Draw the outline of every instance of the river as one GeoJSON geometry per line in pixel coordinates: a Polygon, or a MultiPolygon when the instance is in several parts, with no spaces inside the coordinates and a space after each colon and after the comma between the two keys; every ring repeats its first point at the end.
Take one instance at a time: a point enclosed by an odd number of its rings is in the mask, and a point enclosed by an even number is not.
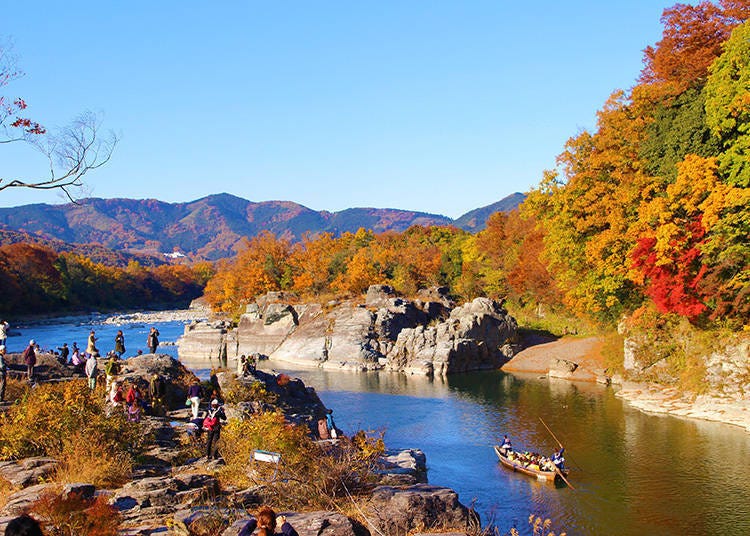
{"type": "MultiPolygon", "coordinates": [[[[279,363],[262,365],[293,374],[315,387],[324,403],[333,410],[337,425],[346,432],[362,429],[384,432],[389,448],[421,448],[427,456],[429,482],[454,488],[465,505],[473,504],[485,523],[492,520],[503,532],[515,525],[525,534],[530,513],[550,518],[557,533],[624,536],[659,535],[750,534],[750,481],[744,474],[750,460],[750,434],[736,427],[712,422],[649,415],[633,409],[614,396],[614,389],[603,386],[492,372],[455,375],[443,380],[382,373],[327,372],[320,370],[289,370],[279,363]],[[565,445],[572,488],[540,482],[504,469],[497,461],[492,448],[507,432],[517,449],[526,448],[551,453],[556,444],[539,420],[540,416],[565,445]]],[[[50,348],[64,341],[84,341],[91,324],[68,320],[51,325],[14,328],[20,334],[8,341],[13,352],[33,337],[50,348]]],[[[113,340],[116,329],[122,329],[133,347],[144,347],[149,324],[113,326],[93,324],[99,336],[113,340]]],[[[183,330],[183,322],[156,323],[165,342],[175,342],[183,330]]],[[[211,364],[187,363],[203,377],[211,364]]]]}

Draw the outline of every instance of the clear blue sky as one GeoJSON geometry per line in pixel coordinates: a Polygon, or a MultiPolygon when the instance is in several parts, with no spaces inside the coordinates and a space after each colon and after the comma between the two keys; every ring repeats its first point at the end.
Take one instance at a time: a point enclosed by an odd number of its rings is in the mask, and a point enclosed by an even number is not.
{"type": "MultiPolygon", "coordinates": [[[[1,38],[10,38],[25,76],[2,89],[4,95],[26,99],[29,115],[48,127],[63,126],[83,110],[102,113],[105,128],[114,130],[121,139],[110,164],[88,177],[90,195],[98,197],[156,198],[174,203],[225,191],[253,201],[292,200],[316,210],[339,210],[350,207],[389,207],[443,214],[452,218],[538,184],[543,170],[552,167],[567,138],[595,124],[595,113],[614,89],[632,87],[642,67],[642,49],[660,39],[662,10],[675,2],[648,0],[507,2],[493,1],[250,2],[136,1],[124,2],[24,1],[3,8],[1,38]]],[[[44,163],[23,150],[0,146],[0,177],[43,175],[44,163]]],[[[0,207],[36,202],[64,203],[58,193],[0,191],[0,207]]]]}

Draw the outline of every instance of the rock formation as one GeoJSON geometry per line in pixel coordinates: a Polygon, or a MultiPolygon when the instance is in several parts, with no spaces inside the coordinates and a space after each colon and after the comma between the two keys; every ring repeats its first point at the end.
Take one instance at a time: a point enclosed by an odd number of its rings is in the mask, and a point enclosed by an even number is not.
{"type": "Polygon", "coordinates": [[[346,302],[323,305],[315,303],[298,303],[294,296],[283,293],[270,293],[247,307],[235,329],[224,322],[196,322],[187,326],[179,342],[180,359],[192,361],[217,358],[224,348],[228,357],[236,359],[241,355],[257,354],[295,365],[354,370],[375,370],[382,369],[420,375],[443,375],[455,372],[497,368],[512,356],[517,328],[515,320],[494,300],[479,298],[457,308],[447,295],[447,289],[438,287],[420,292],[418,299],[409,300],[398,297],[390,286],[377,285],[369,287],[364,304],[346,302]]]}

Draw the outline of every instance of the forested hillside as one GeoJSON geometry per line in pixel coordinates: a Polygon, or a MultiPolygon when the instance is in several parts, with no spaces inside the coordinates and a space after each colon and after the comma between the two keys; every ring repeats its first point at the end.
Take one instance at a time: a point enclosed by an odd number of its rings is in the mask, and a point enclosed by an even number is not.
{"type": "Polygon", "coordinates": [[[124,268],[95,262],[86,256],[71,252],[58,253],[43,244],[14,243],[0,246],[0,287],[2,294],[0,301],[0,314],[14,316],[33,313],[46,314],[63,311],[85,311],[122,308],[147,308],[168,305],[186,307],[190,300],[200,295],[206,281],[213,271],[209,264],[200,264],[190,267],[182,265],[164,265],[146,268],[136,261],[132,261],[124,268]]]}
{"type": "Polygon", "coordinates": [[[750,317],[750,65],[750,1],[723,0],[716,5],[706,1],[695,6],[678,4],[663,13],[664,38],[645,51],[644,68],[637,84],[629,91],[615,91],[599,113],[595,132],[582,132],[568,141],[558,163],[524,205],[524,213],[537,217],[545,233],[544,258],[564,296],[565,304],[579,314],[591,315],[604,322],[616,322],[624,315],[654,307],[661,313],[683,316],[696,323],[728,322],[738,327],[750,317]]]}

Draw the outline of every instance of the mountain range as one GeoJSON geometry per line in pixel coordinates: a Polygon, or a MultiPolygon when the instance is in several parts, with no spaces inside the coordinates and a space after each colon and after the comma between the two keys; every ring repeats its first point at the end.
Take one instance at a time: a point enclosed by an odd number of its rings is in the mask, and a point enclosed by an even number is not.
{"type": "Polygon", "coordinates": [[[89,198],[63,205],[35,204],[0,209],[0,239],[4,242],[19,240],[18,233],[45,241],[56,250],[55,241],[71,244],[96,244],[128,254],[161,256],[165,252],[179,251],[191,257],[212,260],[232,256],[241,240],[267,230],[281,237],[297,240],[307,233],[331,232],[335,235],[364,228],[377,232],[392,231],[401,232],[413,225],[452,225],[474,232],[482,230],[488,216],[498,210],[509,211],[518,206],[525,198],[524,194],[516,193],[488,206],[473,210],[455,220],[441,215],[395,209],[352,208],[337,212],[315,211],[291,201],[252,202],[226,193],[221,193],[185,203],[169,203],[156,200],[112,199],[89,198]]]}

